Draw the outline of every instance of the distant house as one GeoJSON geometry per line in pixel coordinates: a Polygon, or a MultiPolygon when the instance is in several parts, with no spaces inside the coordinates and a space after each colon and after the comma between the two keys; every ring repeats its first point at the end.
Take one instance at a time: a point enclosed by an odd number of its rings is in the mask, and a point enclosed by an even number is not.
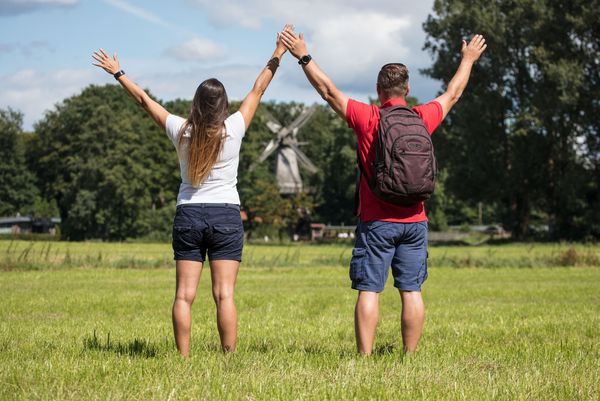
{"type": "Polygon", "coordinates": [[[0,235],[5,234],[15,234],[40,233],[54,235],[56,234],[56,226],[60,224],[62,220],[58,217],[50,218],[36,218],[29,216],[17,216],[13,217],[4,217],[0,218],[0,235]]]}

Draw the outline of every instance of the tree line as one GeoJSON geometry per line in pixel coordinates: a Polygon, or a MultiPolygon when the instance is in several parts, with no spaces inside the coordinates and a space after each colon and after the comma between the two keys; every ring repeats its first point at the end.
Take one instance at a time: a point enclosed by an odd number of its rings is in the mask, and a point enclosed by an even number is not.
{"type": "MultiPolygon", "coordinates": [[[[426,205],[432,229],[478,222],[482,211],[484,224],[501,222],[518,240],[539,234],[535,227],[549,227],[546,236],[552,239],[600,239],[600,114],[599,1],[570,1],[512,0],[497,2],[478,0],[436,0],[433,13],[423,25],[428,37],[424,47],[432,54],[433,64],[423,72],[431,77],[447,83],[459,62],[460,39],[483,33],[490,46],[474,70],[465,94],[433,137],[440,172],[435,195],[426,205]]],[[[61,215],[63,238],[74,240],[93,238],[120,240],[131,238],[165,239],[169,235],[180,178],[177,157],[171,142],[117,85],[89,86],[79,94],[64,100],[35,124],[33,132],[22,131],[22,114],[13,110],[0,110],[0,215],[27,214],[40,216],[61,215]]],[[[300,206],[312,211],[313,222],[354,225],[354,193],[356,174],[355,134],[328,108],[322,105],[299,133],[299,140],[307,144],[302,148],[319,169],[315,175],[302,174],[309,193],[285,198],[280,196],[274,176],[275,156],[249,170],[273,135],[266,125],[270,114],[286,125],[301,111],[301,103],[263,103],[248,131],[240,155],[238,186],[243,207],[249,215],[249,231],[285,230],[295,224],[300,206]]],[[[180,99],[162,103],[170,112],[186,117],[192,102],[180,99]]],[[[231,103],[232,113],[240,103],[231,103]]]]}

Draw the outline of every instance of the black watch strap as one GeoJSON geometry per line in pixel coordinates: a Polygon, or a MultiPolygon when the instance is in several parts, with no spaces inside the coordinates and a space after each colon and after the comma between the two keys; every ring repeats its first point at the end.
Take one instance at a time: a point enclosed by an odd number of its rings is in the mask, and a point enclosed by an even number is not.
{"type": "Polygon", "coordinates": [[[308,55],[303,56],[298,60],[298,64],[301,65],[306,65],[312,60],[312,56],[310,54],[306,54],[308,55]]]}
{"type": "Polygon", "coordinates": [[[123,70],[119,70],[119,71],[114,74],[113,73],[114,78],[118,80],[122,75],[125,75],[125,72],[123,70]]]}

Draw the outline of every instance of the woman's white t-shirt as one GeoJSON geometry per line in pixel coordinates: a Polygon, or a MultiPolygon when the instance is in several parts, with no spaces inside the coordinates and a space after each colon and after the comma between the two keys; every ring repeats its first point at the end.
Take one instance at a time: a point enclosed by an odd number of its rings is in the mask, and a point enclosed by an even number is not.
{"type": "MultiPolygon", "coordinates": [[[[166,119],[166,133],[175,146],[179,158],[181,178],[181,183],[176,205],[192,203],[227,203],[240,205],[240,201],[236,186],[237,182],[237,173],[239,161],[239,153],[242,140],[245,134],[245,124],[242,114],[238,111],[227,118],[224,123],[225,127],[225,141],[221,152],[208,177],[197,187],[193,187],[188,177],[186,141],[182,143],[182,149],[179,149],[179,133],[186,119],[170,114],[166,119]]],[[[187,130],[184,136],[190,136],[187,130]]]]}

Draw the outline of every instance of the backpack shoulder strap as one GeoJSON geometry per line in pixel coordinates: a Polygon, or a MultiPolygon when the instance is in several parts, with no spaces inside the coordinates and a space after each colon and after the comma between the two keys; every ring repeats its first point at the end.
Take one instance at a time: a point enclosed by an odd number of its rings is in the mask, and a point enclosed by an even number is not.
{"type": "Polygon", "coordinates": [[[355,185],[354,204],[354,213],[357,217],[359,215],[360,207],[360,192],[359,194],[360,188],[361,176],[364,175],[365,179],[369,179],[363,169],[361,160],[360,159],[360,155],[357,147],[357,168],[355,185]]]}

